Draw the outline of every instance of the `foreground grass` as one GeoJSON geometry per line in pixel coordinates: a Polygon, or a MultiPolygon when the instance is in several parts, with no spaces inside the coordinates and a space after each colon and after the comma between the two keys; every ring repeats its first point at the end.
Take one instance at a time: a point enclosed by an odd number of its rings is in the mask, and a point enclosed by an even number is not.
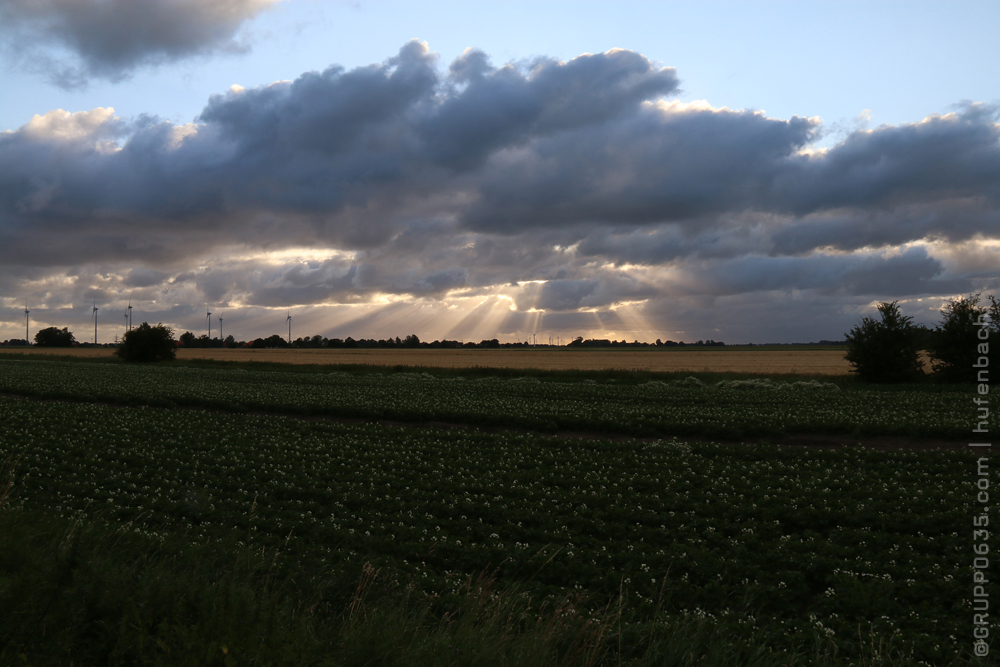
{"type": "MultiPolygon", "coordinates": [[[[688,661],[650,663],[679,665],[718,652],[718,664],[748,664],[776,656],[827,655],[829,660],[860,661],[881,645],[908,657],[901,664],[960,664],[970,604],[965,585],[969,566],[965,527],[973,510],[975,458],[967,452],[878,452],[857,447],[817,451],[760,446],[570,440],[508,433],[487,434],[157,409],[0,399],[0,456],[21,454],[18,502],[27,516],[66,522],[85,516],[84,526],[99,526],[93,554],[117,542],[158,545],[150,564],[197,573],[190,586],[221,581],[233,567],[239,586],[288,581],[278,618],[311,618],[333,633],[367,564],[381,570],[382,592],[418,605],[404,612],[437,624],[463,608],[467,585],[489,572],[504,599],[529,605],[528,618],[548,617],[539,609],[563,609],[568,618],[603,619],[604,637],[614,624],[623,659],[641,660],[688,645],[688,661]]],[[[117,594],[140,585],[114,576],[132,566],[107,565],[105,582],[80,589],[117,594]]],[[[142,621],[153,637],[160,626],[198,633],[203,621],[178,613],[177,619],[142,621]]],[[[6,558],[11,573],[17,564],[62,562],[44,554],[6,558]]],[[[42,544],[72,545],[56,527],[38,534],[42,544]]],[[[32,590],[65,590],[39,581],[8,598],[16,601],[32,590]]],[[[122,557],[139,571],[150,566],[129,547],[122,557]]],[[[56,567],[41,578],[72,582],[56,567]]],[[[436,626],[417,625],[418,644],[436,626]]],[[[70,565],[94,559],[74,556],[61,547],[70,565]]],[[[84,627],[67,616],[55,626],[84,627]]],[[[29,614],[20,616],[26,627],[39,627],[29,614]]],[[[111,628],[117,611],[100,621],[111,628]]],[[[36,615],[50,603],[39,597],[36,615]]]]}
{"type": "MultiPolygon", "coordinates": [[[[413,583],[385,575],[365,563],[353,579],[275,575],[281,552],[252,551],[232,545],[189,545],[179,538],[160,542],[131,532],[129,525],[110,527],[95,519],[58,520],[8,507],[0,509],[0,664],[45,665],[359,665],[596,666],[601,665],[738,667],[909,665],[912,657],[893,647],[893,638],[860,629],[852,660],[843,659],[836,643],[819,634],[806,645],[775,653],[768,636],[742,622],[660,615],[641,625],[627,622],[623,599],[595,613],[585,613],[573,597],[538,604],[515,586],[501,586],[490,576],[467,577],[453,596],[429,595],[413,583]]],[[[967,661],[957,658],[945,664],[964,665],[967,661]]]]}

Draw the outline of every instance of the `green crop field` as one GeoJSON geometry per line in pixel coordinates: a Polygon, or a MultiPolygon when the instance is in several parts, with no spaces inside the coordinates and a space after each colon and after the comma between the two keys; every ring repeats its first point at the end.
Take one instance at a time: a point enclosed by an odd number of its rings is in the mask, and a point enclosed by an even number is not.
{"type": "Polygon", "coordinates": [[[41,397],[165,406],[190,406],[235,411],[264,411],[274,413],[512,426],[546,431],[583,430],[642,436],[705,436],[729,439],[802,433],[889,435],[963,439],[969,430],[970,393],[961,391],[929,391],[932,387],[899,392],[855,387],[844,391],[835,383],[819,381],[777,382],[762,379],[703,382],[695,378],[666,381],[646,378],[643,382],[541,379],[533,377],[439,377],[426,373],[350,373],[338,371],[314,373],[177,366],[142,366],[0,359],[0,392],[41,397]]]}
{"type": "MultiPolygon", "coordinates": [[[[411,374],[305,373],[0,360],[0,456],[0,460],[18,458],[16,485],[5,512],[103,524],[155,545],[281,554],[279,571],[306,589],[321,579],[349,580],[369,566],[444,610],[462,593],[462,582],[485,572],[535,604],[572,600],[574,614],[597,617],[618,604],[617,641],[607,660],[637,660],[669,628],[699,628],[715,641],[758,648],[768,657],[752,664],[969,664],[975,455],[965,450],[874,450],[859,445],[826,450],[749,444],[690,443],[674,438],[632,440],[558,437],[530,431],[419,428],[282,416],[274,413],[437,420],[644,434],[862,433],[951,436],[968,431],[967,392],[863,389],[816,383],[660,381],[574,382],[503,378],[453,379],[411,374]],[[214,412],[169,406],[213,406],[214,412]]],[[[11,620],[37,621],[38,610],[0,584],[11,620]]],[[[705,660],[692,653],[689,661],[651,660],[640,664],[750,664],[705,660]]],[[[19,625],[0,621],[0,632],[17,633],[19,625]]],[[[163,665],[169,647],[152,650],[163,665]]]]}

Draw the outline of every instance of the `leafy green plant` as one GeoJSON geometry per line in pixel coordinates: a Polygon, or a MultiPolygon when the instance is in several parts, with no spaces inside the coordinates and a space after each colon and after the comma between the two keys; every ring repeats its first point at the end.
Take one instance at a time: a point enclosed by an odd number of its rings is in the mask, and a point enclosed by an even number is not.
{"type": "Polygon", "coordinates": [[[951,299],[942,309],[942,320],[933,332],[931,339],[930,354],[935,374],[946,381],[955,382],[975,382],[977,369],[973,366],[980,355],[979,346],[983,341],[978,336],[978,332],[985,327],[991,329],[996,334],[1000,334],[1000,303],[990,294],[991,307],[980,306],[981,292],[951,299]]]}
{"type": "Polygon", "coordinates": [[[115,354],[128,362],[150,362],[170,360],[174,359],[176,355],[176,343],[173,337],[173,329],[161,324],[152,327],[144,321],[141,325],[125,333],[124,337],[115,354]]]}
{"type": "MultiPolygon", "coordinates": [[[[722,637],[754,636],[768,648],[791,655],[816,641],[839,645],[842,657],[856,656],[858,625],[919,657],[896,663],[948,665],[960,647],[947,637],[961,632],[964,580],[966,547],[956,531],[974,510],[974,490],[967,476],[977,454],[963,450],[877,451],[855,446],[831,450],[752,445],[689,444],[682,441],[575,440],[518,433],[406,428],[271,417],[0,398],[0,456],[23,451],[18,502],[27,510],[72,520],[83,512],[133,537],[187,550],[210,545],[255,554],[281,552],[273,574],[340,604],[352,594],[342,588],[367,561],[433,604],[416,606],[407,623],[419,622],[412,643],[400,643],[397,656],[431,638],[456,639],[430,620],[461,611],[464,581],[476,572],[493,571],[501,588],[556,606],[569,595],[583,596],[572,607],[584,619],[622,601],[622,651],[647,645],[638,627],[702,628],[704,638],[687,649],[715,657],[700,664],[753,664],[712,643],[722,637]]],[[[177,652],[206,627],[198,616],[177,616],[159,638],[177,652]]],[[[354,637],[386,637],[380,629],[395,612],[386,611],[379,622],[354,637]]],[[[776,402],[793,392],[766,389],[776,402]]],[[[656,650],[667,655],[671,647],[653,640],[656,650]]],[[[778,664],[822,664],[821,660],[788,661],[778,664]]],[[[414,664],[433,664],[432,652],[414,664]]]]}
{"type": "Polygon", "coordinates": [[[66,328],[60,329],[56,327],[49,327],[44,329],[39,330],[34,337],[35,345],[42,347],[70,347],[76,342],[73,333],[66,328]]]}
{"type": "Polygon", "coordinates": [[[29,396],[164,407],[185,406],[240,412],[251,410],[277,414],[396,420],[411,422],[435,421],[477,425],[527,428],[549,432],[561,430],[644,436],[694,436],[733,439],[799,433],[855,433],[961,439],[968,433],[967,397],[958,389],[939,385],[846,385],[839,391],[834,383],[755,380],[704,382],[693,378],[639,383],[583,381],[556,382],[532,377],[437,377],[428,373],[314,373],[164,365],[123,365],[40,360],[0,359],[0,392],[29,396]]]}
{"type": "Polygon", "coordinates": [[[844,335],[849,347],[845,356],[853,367],[852,371],[866,382],[894,383],[918,380],[923,374],[918,348],[919,330],[912,323],[912,318],[901,314],[896,301],[880,303],[877,308],[881,318],[877,320],[867,316],[863,317],[861,323],[844,335]]]}

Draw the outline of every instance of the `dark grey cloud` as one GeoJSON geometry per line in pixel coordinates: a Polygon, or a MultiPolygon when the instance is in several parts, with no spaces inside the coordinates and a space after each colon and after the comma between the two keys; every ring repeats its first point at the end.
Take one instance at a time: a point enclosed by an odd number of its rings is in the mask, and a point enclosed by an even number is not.
{"type": "Polygon", "coordinates": [[[144,267],[137,267],[130,270],[123,278],[124,285],[130,287],[147,287],[163,283],[170,275],[164,272],[151,269],[144,267]]]}
{"type": "Polygon", "coordinates": [[[759,216],[744,213],[738,221],[721,218],[699,221],[703,224],[684,225],[676,223],[638,227],[598,227],[579,241],[577,252],[584,257],[601,257],[618,264],[663,264],[684,258],[723,259],[752,254],[769,254],[774,246],[772,228],[775,223],[773,216],[759,216]]]}
{"type": "MultiPolygon", "coordinates": [[[[529,67],[508,66],[482,74],[481,82],[460,88],[437,72],[435,55],[415,40],[382,64],[348,71],[338,67],[305,74],[296,80],[212,97],[196,125],[178,126],[146,116],[127,123],[100,109],[72,115],[54,111],[0,138],[0,154],[8,168],[0,170],[0,235],[18,230],[14,237],[59,230],[68,241],[76,230],[87,237],[102,236],[106,257],[119,256],[124,245],[135,246],[137,260],[169,257],[169,250],[140,240],[169,228],[183,243],[177,253],[233,242],[302,244],[320,241],[358,248],[375,248],[425,220],[452,220],[477,196],[479,169],[455,170],[457,165],[476,163],[534,135],[548,136],[562,128],[603,123],[640,106],[645,96],[672,91],[677,82],[673,70],[658,68],[640,55],[623,51],[583,56],[567,63],[536,61],[529,67]],[[531,114],[505,113],[495,88],[499,79],[522,90],[521,98],[508,101],[512,110],[530,99],[531,114]],[[458,140],[446,133],[456,105],[464,109],[465,125],[458,140]],[[500,144],[469,141],[462,133],[474,125],[479,136],[505,138],[500,144]],[[456,155],[461,146],[469,159],[456,155]],[[600,84],[588,90],[587,80],[600,84]]],[[[76,239],[63,249],[49,245],[50,258],[80,250],[76,239]]],[[[17,237],[4,247],[17,247],[17,237]]]]}
{"type": "Polygon", "coordinates": [[[1000,132],[996,109],[973,104],[956,113],[929,118],[919,123],[855,133],[828,151],[809,153],[804,150],[815,137],[817,122],[809,119],[776,120],[752,112],[678,107],[673,110],[652,105],[610,124],[540,139],[508,160],[498,161],[484,175],[477,200],[462,214],[463,224],[475,230],[514,234],[539,226],[592,224],[621,227],[675,223],[693,230],[742,228],[764,214],[790,219],[775,243],[804,252],[822,246],[855,247],[859,230],[867,237],[864,244],[890,245],[938,235],[958,241],[979,233],[996,234],[1000,194],[1000,132]]]}
{"type": "Polygon", "coordinates": [[[687,288],[704,294],[729,295],[763,291],[792,291],[890,298],[929,294],[949,294],[971,290],[969,280],[944,277],[942,262],[928,255],[925,248],[916,247],[897,254],[816,254],[806,257],[775,257],[752,255],[718,262],[700,263],[689,268],[687,288]]]}
{"type": "Polygon", "coordinates": [[[249,47],[237,37],[241,26],[271,4],[275,0],[5,0],[0,5],[0,29],[5,37],[7,51],[25,66],[42,69],[55,84],[68,88],[85,85],[90,78],[118,81],[126,78],[137,68],[220,51],[243,52],[249,47]]]}
{"type": "Polygon", "coordinates": [[[932,202],[917,202],[888,207],[875,206],[865,209],[840,210],[826,211],[796,219],[774,230],[770,236],[774,252],[792,254],[807,253],[816,248],[832,248],[849,251],[867,247],[890,247],[922,239],[944,239],[957,243],[978,237],[995,238],[1000,237],[1000,206],[989,196],[982,195],[932,202]]]}
{"type": "Polygon", "coordinates": [[[853,209],[888,209],[920,203],[946,202],[980,197],[995,206],[1000,200],[1000,127],[997,123],[999,109],[995,106],[967,104],[960,111],[942,116],[931,116],[920,122],[851,133],[841,143],[823,155],[800,158],[774,182],[774,198],[782,202],[784,209],[800,215],[822,210],[853,209]]]}
{"type": "Polygon", "coordinates": [[[420,123],[418,132],[435,162],[457,168],[476,166],[497,149],[510,149],[538,139],[576,128],[591,127],[633,111],[640,102],[677,92],[679,82],[672,68],[654,69],[646,58],[632,51],[615,50],[600,54],[581,56],[565,63],[549,59],[537,59],[520,67],[509,65],[498,69],[491,66],[486,55],[477,50],[468,50],[450,66],[449,88],[442,103],[420,123]]]}
{"type": "Polygon", "coordinates": [[[583,222],[616,225],[691,221],[728,212],[767,207],[771,185],[793,155],[813,138],[817,122],[807,119],[775,120],[750,112],[649,105],[618,117],[616,121],[536,140],[531,147],[509,160],[499,161],[484,177],[478,198],[463,216],[463,223],[476,230],[515,233],[535,226],[574,225],[583,222]]]}
{"type": "Polygon", "coordinates": [[[627,322],[615,304],[659,303],[663,298],[715,300],[767,294],[775,305],[791,292],[854,302],[958,293],[1000,282],[988,241],[1000,239],[1000,135],[995,108],[973,104],[915,123],[856,131],[828,150],[815,150],[820,121],[666,101],[678,88],[677,74],[633,52],[619,50],[558,62],[547,58],[496,66],[482,53],[471,49],[444,70],[426,45],[413,40],[381,64],[348,70],[336,66],[289,81],[212,96],[196,122],[181,126],[150,116],[121,120],[108,108],[75,113],[51,111],[0,137],[0,284],[20,290],[17,275],[42,274],[31,294],[126,294],[139,290],[162,301],[223,302],[232,299],[258,308],[371,303],[399,298],[431,303],[459,293],[514,305],[495,324],[514,331],[546,313],[555,321],[627,322]],[[315,250],[317,259],[259,259],[260,251],[315,250]],[[69,267],[82,267],[72,290],[57,287],[69,267]],[[965,257],[975,257],[976,271],[961,269],[965,257]],[[948,250],[981,244],[981,252],[948,250]]]}
{"type": "Polygon", "coordinates": [[[515,300],[519,309],[526,310],[533,308],[541,310],[563,311],[577,309],[584,305],[584,299],[590,296],[601,286],[597,280],[554,280],[543,283],[532,285],[520,292],[515,300]]]}

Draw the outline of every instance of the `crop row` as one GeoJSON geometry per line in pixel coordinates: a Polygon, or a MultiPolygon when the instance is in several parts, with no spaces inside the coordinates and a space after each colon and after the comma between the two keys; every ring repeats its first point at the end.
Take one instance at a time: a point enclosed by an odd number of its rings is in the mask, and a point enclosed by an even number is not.
{"type": "Polygon", "coordinates": [[[563,439],[515,434],[478,434],[267,417],[33,401],[0,397],[0,458],[20,453],[19,499],[27,508],[45,508],[66,516],[85,511],[156,537],[184,534],[194,541],[216,540],[282,548],[302,569],[335,571],[368,560],[447,595],[458,574],[497,568],[501,580],[525,583],[544,596],[579,591],[599,606],[623,592],[637,617],[651,618],[658,603],[663,613],[719,619],[733,615],[772,634],[778,643],[821,634],[850,643],[862,626],[893,637],[932,665],[954,655],[955,641],[971,612],[963,598],[971,582],[968,548],[976,462],[967,452],[882,452],[859,448],[815,451],[759,445],[689,445],[676,440],[647,443],[563,439]]]}
{"type": "Polygon", "coordinates": [[[437,421],[522,427],[545,431],[572,429],[651,436],[702,436],[732,438],[818,432],[875,435],[901,435],[960,439],[967,436],[972,412],[968,395],[962,392],[882,391],[875,389],[838,390],[836,385],[816,382],[778,383],[763,381],[722,382],[708,387],[695,379],[671,382],[650,381],[642,384],[542,381],[531,378],[437,378],[425,373],[354,374],[341,372],[322,374],[256,370],[70,363],[53,361],[0,360],[0,392],[34,396],[166,406],[192,406],[229,410],[412,421],[437,421]]]}

